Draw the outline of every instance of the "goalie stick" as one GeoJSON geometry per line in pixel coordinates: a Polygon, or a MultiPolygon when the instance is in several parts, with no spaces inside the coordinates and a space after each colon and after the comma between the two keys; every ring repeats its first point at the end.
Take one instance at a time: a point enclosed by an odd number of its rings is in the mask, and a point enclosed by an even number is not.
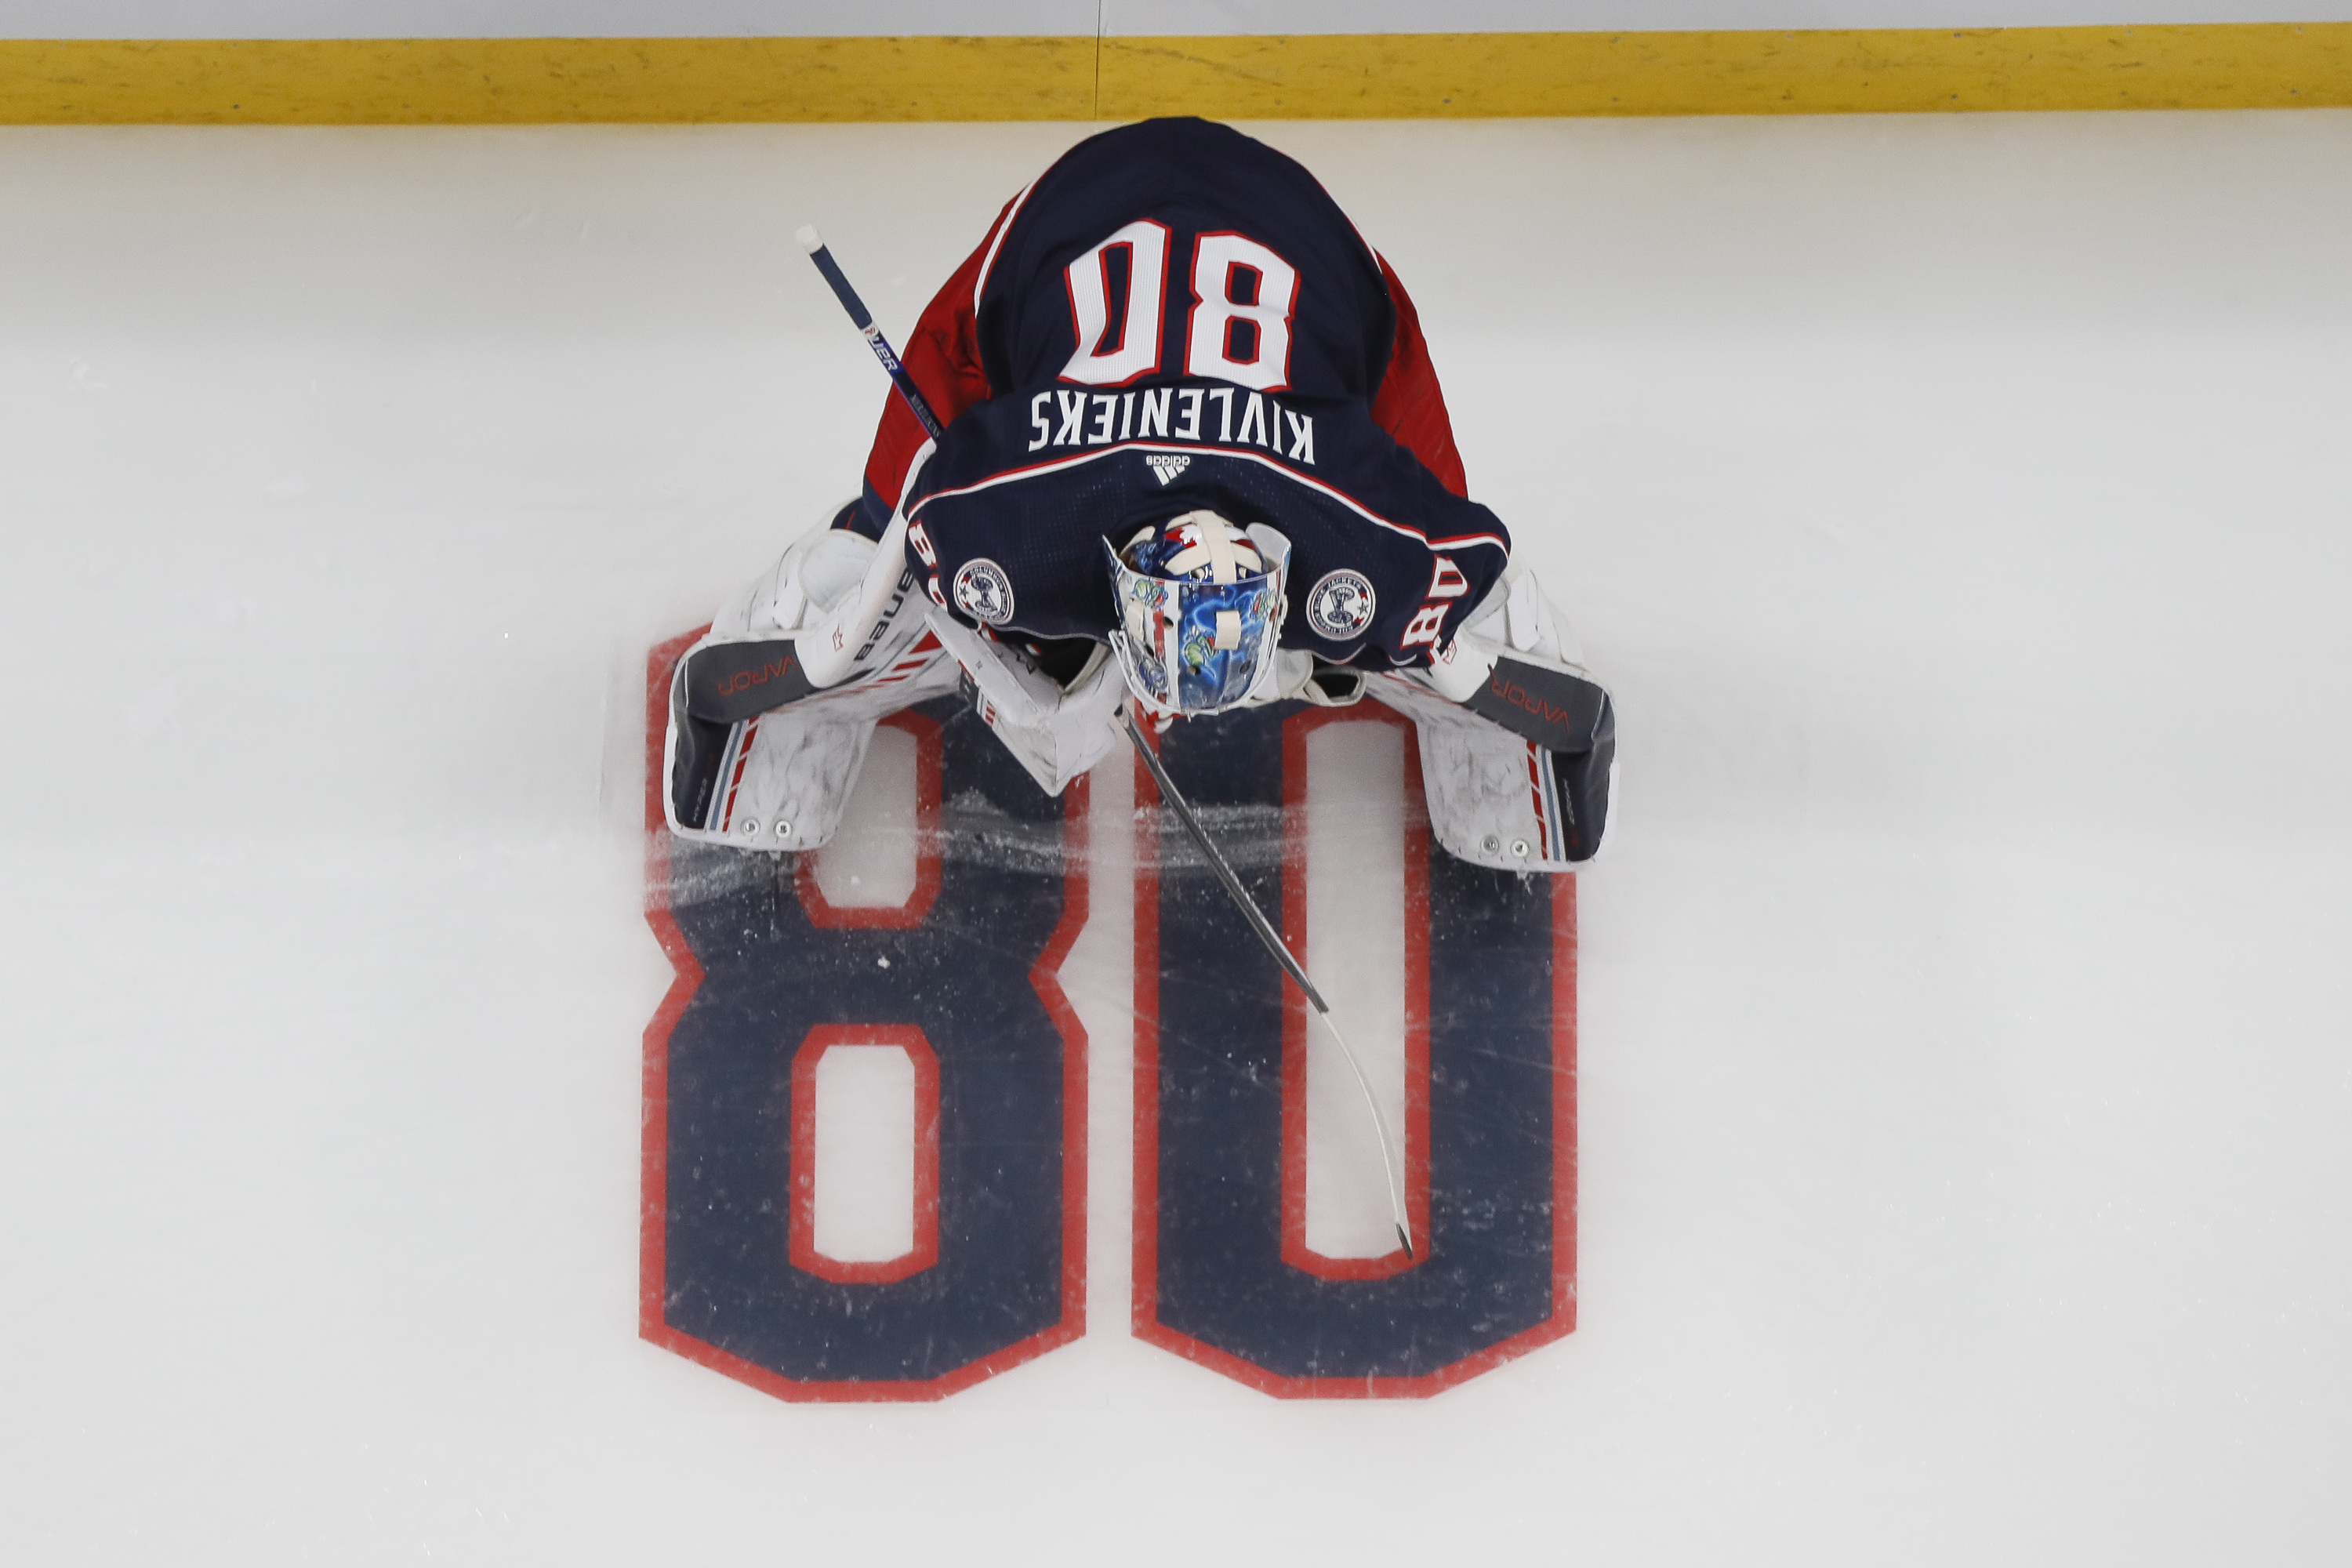
{"type": "Polygon", "coordinates": [[[1360,1088],[1378,1134],[1382,1164],[1397,1234],[1409,1260],[1416,1258],[1404,1196],[1393,1159],[1387,1126],[1364,1068],[1337,1024],[1323,996],[1244,887],[1211,838],[1134,721],[1131,709],[1121,713],[1124,727],[1155,784],[1235,905],[1301,992],[1339,1046],[1360,1088]]]}
{"type": "MultiPolygon", "coordinates": [[[[1134,721],[1131,702],[1120,715],[1127,733],[1155,784],[1249,925],[1298,987],[1339,1048],[1361,1090],[1377,1134],[1395,1229],[1408,1259],[1417,1260],[1403,1191],[1386,1122],[1361,1063],[1332,1017],[1328,1004],[1274,927],[1255,904],[1191,808],[1134,721]]],[[[935,442],[942,438],[944,428],[814,228],[804,225],[795,235],[887,374],[909,411],[935,442]]]]}
{"type": "Polygon", "coordinates": [[[943,427],[830,252],[814,226],[802,226],[795,237],[819,270],[887,373],[914,416],[935,443],[943,437],[943,427]]]}

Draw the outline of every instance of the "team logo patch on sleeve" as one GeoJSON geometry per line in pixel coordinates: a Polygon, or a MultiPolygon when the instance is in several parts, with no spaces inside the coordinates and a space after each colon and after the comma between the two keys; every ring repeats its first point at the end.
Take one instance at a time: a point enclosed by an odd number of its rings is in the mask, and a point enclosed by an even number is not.
{"type": "Polygon", "coordinates": [[[1311,628],[1319,636],[1334,641],[1349,641],[1362,634],[1373,619],[1377,599],[1368,578],[1353,570],[1340,569],[1327,574],[1313,585],[1307,597],[1307,615],[1311,628]]]}
{"type": "Polygon", "coordinates": [[[988,558],[976,558],[962,564],[953,579],[952,595],[956,606],[983,624],[994,626],[1007,625],[1013,616],[1014,599],[1009,578],[1000,565],[988,558]]]}

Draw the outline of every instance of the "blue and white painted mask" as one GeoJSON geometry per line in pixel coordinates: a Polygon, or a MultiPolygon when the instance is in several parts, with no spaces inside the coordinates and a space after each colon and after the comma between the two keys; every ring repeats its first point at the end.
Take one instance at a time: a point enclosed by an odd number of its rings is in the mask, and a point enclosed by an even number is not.
{"type": "Polygon", "coordinates": [[[1289,550],[1287,539],[1262,523],[1244,531],[1213,511],[1197,510],[1143,530],[1116,552],[1107,542],[1118,618],[1109,636],[1130,691],[1155,714],[1204,715],[1236,707],[1273,677],[1276,643],[1286,607],[1282,581],[1289,550]]]}

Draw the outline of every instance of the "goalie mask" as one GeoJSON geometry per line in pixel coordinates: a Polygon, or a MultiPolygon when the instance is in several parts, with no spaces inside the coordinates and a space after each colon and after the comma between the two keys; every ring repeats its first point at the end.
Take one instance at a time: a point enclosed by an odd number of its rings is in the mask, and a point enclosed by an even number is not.
{"type": "Polygon", "coordinates": [[[1239,706],[1275,669],[1276,641],[1286,609],[1282,580],[1290,545],[1281,534],[1260,523],[1244,531],[1213,511],[1197,510],[1140,531],[1119,551],[1107,542],[1118,618],[1108,637],[1130,690],[1142,704],[1160,715],[1206,715],[1239,706]]]}

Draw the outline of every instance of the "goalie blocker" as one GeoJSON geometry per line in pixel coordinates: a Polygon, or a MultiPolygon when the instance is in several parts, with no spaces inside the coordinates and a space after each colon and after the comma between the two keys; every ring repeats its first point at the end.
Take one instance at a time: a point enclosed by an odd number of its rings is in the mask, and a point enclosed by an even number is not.
{"type": "MultiPolygon", "coordinates": [[[[1044,792],[1055,795],[1118,744],[1118,714],[1125,690],[1112,661],[1056,645],[1034,650],[982,636],[934,611],[929,620],[896,554],[846,530],[823,529],[795,543],[775,568],[721,609],[709,632],[677,663],[670,692],[664,801],[669,830],[685,839],[772,851],[818,849],[836,830],[877,723],[900,710],[960,689],[1044,792]]],[[[1614,713],[1608,695],[1578,662],[1572,640],[1530,573],[1516,565],[1430,669],[1368,674],[1286,650],[1259,701],[1292,699],[1340,707],[1370,696],[1414,721],[1433,832],[1448,853],[1473,864],[1521,871],[1566,872],[1591,860],[1605,840],[1614,774],[1614,713]]]]}

